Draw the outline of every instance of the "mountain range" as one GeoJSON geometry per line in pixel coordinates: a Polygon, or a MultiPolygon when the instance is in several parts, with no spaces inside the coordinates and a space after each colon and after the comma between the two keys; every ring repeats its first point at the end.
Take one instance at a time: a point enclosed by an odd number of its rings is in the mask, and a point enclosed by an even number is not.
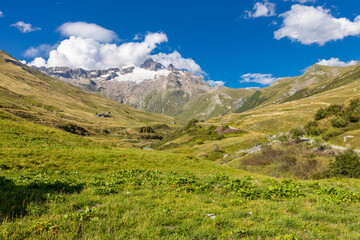
{"type": "Polygon", "coordinates": [[[205,120],[215,116],[223,115],[236,108],[243,101],[243,97],[255,92],[247,89],[237,90],[231,89],[221,86],[212,87],[200,76],[196,76],[185,70],[181,69],[177,69],[171,64],[166,67],[159,63],[153,61],[150,57],[140,67],[132,66],[107,69],[108,70],[95,70],[73,69],[65,67],[40,67],[39,70],[48,75],[89,91],[99,93],[104,96],[119,102],[124,103],[142,110],[168,115],[184,120],[196,117],[205,120]]]}
{"type": "Polygon", "coordinates": [[[233,113],[240,113],[261,106],[286,102],[309,96],[342,84],[339,80],[342,74],[352,67],[333,67],[318,65],[314,65],[308,68],[302,76],[281,78],[268,87],[260,89],[253,88],[247,89],[233,89],[222,86],[211,87],[201,76],[196,76],[185,70],[175,68],[172,64],[166,67],[150,58],[139,67],[133,66],[114,68],[103,70],[95,70],[73,69],[65,67],[42,67],[37,69],[46,74],[88,91],[98,93],[106,97],[142,110],[172,116],[187,121],[193,118],[204,120],[233,113]]]}

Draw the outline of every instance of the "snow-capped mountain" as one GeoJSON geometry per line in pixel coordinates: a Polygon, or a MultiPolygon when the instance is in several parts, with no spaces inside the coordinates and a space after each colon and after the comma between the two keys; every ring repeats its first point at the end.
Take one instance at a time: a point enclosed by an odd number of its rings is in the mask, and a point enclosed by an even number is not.
{"type": "Polygon", "coordinates": [[[203,77],[196,76],[185,70],[176,69],[172,64],[166,67],[159,63],[153,61],[150,57],[140,67],[134,66],[121,67],[104,70],[95,70],[73,69],[65,67],[44,67],[36,68],[44,73],[85,89],[92,91],[99,92],[107,97],[115,100],[145,110],[175,116],[179,114],[183,111],[184,106],[194,98],[214,90],[214,88],[210,86],[204,81],[203,77]]]}

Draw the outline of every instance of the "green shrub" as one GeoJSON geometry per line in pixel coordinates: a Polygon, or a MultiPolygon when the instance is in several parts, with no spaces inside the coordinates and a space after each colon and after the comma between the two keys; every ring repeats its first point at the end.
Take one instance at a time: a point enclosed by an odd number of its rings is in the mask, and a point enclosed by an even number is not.
{"type": "Polygon", "coordinates": [[[344,176],[354,178],[359,178],[360,176],[360,157],[354,150],[350,149],[344,152],[340,153],[336,156],[335,161],[330,164],[330,171],[335,175],[339,176],[344,176]]]}
{"type": "Polygon", "coordinates": [[[319,136],[321,133],[322,132],[318,125],[319,124],[315,121],[310,121],[312,122],[307,123],[304,127],[305,130],[308,135],[319,136]]]}
{"type": "Polygon", "coordinates": [[[360,99],[358,98],[356,99],[352,99],[350,102],[350,107],[349,105],[350,110],[354,111],[355,110],[360,108],[360,99]]]}
{"type": "Polygon", "coordinates": [[[222,125],[221,131],[224,131],[228,129],[230,127],[227,125],[222,125]]]}
{"type": "Polygon", "coordinates": [[[315,115],[315,120],[317,121],[333,115],[337,115],[337,114],[341,113],[342,109],[343,109],[343,105],[339,105],[333,104],[334,105],[330,105],[328,108],[324,109],[322,108],[317,111],[315,115]]]}
{"type": "Polygon", "coordinates": [[[348,124],[348,123],[342,116],[338,116],[331,121],[331,122],[334,127],[338,128],[342,128],[347,126],[348,124]]]}
{"type": "Polygon", "coordinates": [[[326,112],[326,110],[322,108],[321,108],[316,112],[315,116],[315,120],[317,121],[322,119],[326,117],[327,117],[326,112]]]}
{"type": "Polygon", "coordinates": [[[191,119],[186,125],[184,128],[184,130],[188,130],[196,125],[197,122],[198,124],[198,120],[196,119],[191,119]]]}
{"type": "Polygon", "coordinates": [[[294,139],[298,139],[304,135],[305,133],[304,129],[300,127],[297,127],[292,129],[291,128],[290,133],[293,138],[294,139]]]}

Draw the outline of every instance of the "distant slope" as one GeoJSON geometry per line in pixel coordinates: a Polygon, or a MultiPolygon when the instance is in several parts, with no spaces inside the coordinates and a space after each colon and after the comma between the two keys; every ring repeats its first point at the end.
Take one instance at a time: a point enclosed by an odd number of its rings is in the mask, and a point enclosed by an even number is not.
{"type": "Polygon", "coordinates": [[[207,120],[211,118],[225,115],[234,112],[232,111],[242,105],[246,98],[255,92],[257,90],[251,89],[233,89],[221,86],[218,86],[214,91],[207,93],[201,95],[193,99],[188,103],[184,107],[182,111],[178,116],[181,119],[191,119],[193,118],[201,120],[207,120]]]}
{"type": "Polygon", "coordinates": [[[348,71],[352,67],[331,67],[319,65],[313,65],[302,75],[298,77],[284,78],[280,79],[275,82],[270,86],[259,90],[245,100],[242,106],[233,111],[239,113],[255,108],[260,105],[264,106],[273,104],[286,102],[303,98],[312,95],[311,93],[307,93],[311,87],[317,86],[318,92],[316,93],[331,89],[328,87],[324,87],[330,80],[348,71]]]}
{"type": "Polygon", "coordinates": [[[345,104],[349,102],[349,100],[360,96],[360,78],[354,79],[349,84],[306,97],[296,100],[275,104],[271,104],[263,106],[259,106],[251,110],[241,113],[209,119],[208,123],[215,124],[227,124],[236,127],[269,134],[275,134],[279,132],[287,132],[292,128],[298,126],[302,126],[312,119],[317,110],[321,108],[327,107],[331,104],[345,104]]]}
{"type": "Polygon", "coordinates": [[[161,132],[167,129],[178,126],[171,123],[176,122],[173,118],[157,114],[144,112],[131,107],[103,97],[76,88],[44,74],[39,71],[22,64],[18,61],[3,51],[0,51],[0,109],[27,120],[81,135],[88,135],[109,134],[125,138],[134,135],[144,135],[149,138],[156,137],[153,131],[141,130],[141,127],[145,127],[150,125],[156,128],[161,128],[161,132]],[[96,116],[96,113],[101,114],[106,112],[110,112],[110,117],[102,117],[96,116]]]}

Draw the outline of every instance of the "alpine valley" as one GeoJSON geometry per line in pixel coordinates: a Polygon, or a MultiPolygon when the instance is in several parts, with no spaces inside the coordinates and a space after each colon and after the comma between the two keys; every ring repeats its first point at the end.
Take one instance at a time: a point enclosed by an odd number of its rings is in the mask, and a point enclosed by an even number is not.
{"type": "Polygon", "coordinates": [[[360,159],[358,155],[360,144],[360,64],[346,67],[310,66],[302,76],[279,79],[268,87],[260,89],[232,89],[221,86],[211,87],[203,78],[170,65],[166,67],[149,59],[140,66],[122,67],[105,70],[88,70],[57,67],[36,69],[23,64],[2,50],[0,56],[0,218],[2,222],[0,229],[1,239],[149,239],[336,239],[359,239],[359,175],[360,159]]]}

